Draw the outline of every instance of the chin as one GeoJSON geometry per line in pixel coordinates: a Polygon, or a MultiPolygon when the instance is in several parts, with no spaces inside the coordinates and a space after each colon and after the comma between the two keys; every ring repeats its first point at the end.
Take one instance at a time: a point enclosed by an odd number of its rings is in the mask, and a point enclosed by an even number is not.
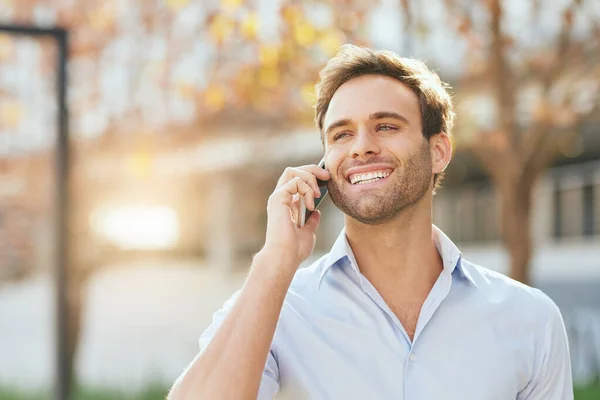
{"type": "Polygon", "coordinates": [[[364,196],[361,198],[345,198],[344,201],[334,202],[339,209],[347,216],[354,220],[367,225],[381,225],[391,221],[401,214],[410,210],[419,204],[422,196],[416,197],[414,199],[404,198],[397,198],[396,201],[390,201],[390,196],[364,196]]]}
{"type": "Polygon", "coordinates": [[[345,207],[341,209],[347,216],[357,221],[367,225],[380,225],[390,221],[399,213],[395,210],[382,208],[380,203],[371,204],[362,204],[358,207],[345,207]]]}
{"type": "Polygon", "coordinates": [[[378,225],[382,225],[389,222],[395,218],[395,214],[364,214],[360,215],[350,216],[357,221],[362,223],[362,224],[374,226],[378,225]]]}

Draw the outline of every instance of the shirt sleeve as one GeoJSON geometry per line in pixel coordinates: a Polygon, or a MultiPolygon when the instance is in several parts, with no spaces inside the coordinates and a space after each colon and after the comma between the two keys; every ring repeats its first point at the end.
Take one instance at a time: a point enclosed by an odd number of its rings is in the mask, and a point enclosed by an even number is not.
{"type": "Polygon", "coordinates": [[[532,379],[527,386],[518,396],[517,400],[573,400],[574,396],[573,389],[571,364],[567,334],[561,313],[556,304],[546,295],[540,292],[544,299],[543,303],[545,307],[545,329],[540,338],[542,348],[537,352],[532,379]]]}
{"type": "MultiPolygon", "coordinates": [[[[267,360],[264,368],[258,395],[257,400],[271,400],[279,391],[279,370],[277,361],[272,348],[269,352],[267,360]]],[[[221,325],[233,306],[241,291],[237,291],[224,304],[222,308],[215,313],[211,324],[201,335],[199,341],[200,350],[204,349],[210,342],[216,331],[221,325]]]]}

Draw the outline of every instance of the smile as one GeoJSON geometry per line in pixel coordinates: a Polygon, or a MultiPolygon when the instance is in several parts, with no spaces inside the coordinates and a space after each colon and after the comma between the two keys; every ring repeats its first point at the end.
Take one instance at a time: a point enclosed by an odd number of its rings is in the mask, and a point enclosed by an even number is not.
{"type": "Polygon", "coordinates": [[[354,185],[360,185],[372,183],[386,178],[392,173],[389,171],[371,171],[373,172],[354,174],[350,175],[349,178],[350,183],[354,185]]]}

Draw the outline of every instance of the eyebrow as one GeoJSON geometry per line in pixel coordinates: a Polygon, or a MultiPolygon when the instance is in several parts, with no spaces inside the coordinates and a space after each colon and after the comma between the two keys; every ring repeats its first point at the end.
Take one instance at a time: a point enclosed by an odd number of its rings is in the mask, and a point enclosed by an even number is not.
{"type": "Polygon", "coordinates": [[[399,120],[408,125],[409,125],[409,122],[407,118],[398,113],[394,112],[387,111],[383,111],[381,112],[377,112],[370,115],[369,118],[370,120],[389,119],[395,119],[399,120]]]}
{"type": "MultiPolygon", "coordinates": [[[[405,125],[410,125],[410,124],[407,118],[398,113],[389,111],[380,111],[382,112],[377,112],[369,115],[369,120],[394,119],[402,121],[405,125]]],[[[350,119],[341,119],[330,124],[327,128],[325,132],[326,138],[332,130],[339,127],[350,125],[353,121],[350,119]]]]}
{"type": "Polygon", "coordinates": [[[328,137],[331,131],[339,127],[346,126],[352,124],[352,120],[350,119],[344,119],[333,122],[326,128],[325,136],[328,137]]]}

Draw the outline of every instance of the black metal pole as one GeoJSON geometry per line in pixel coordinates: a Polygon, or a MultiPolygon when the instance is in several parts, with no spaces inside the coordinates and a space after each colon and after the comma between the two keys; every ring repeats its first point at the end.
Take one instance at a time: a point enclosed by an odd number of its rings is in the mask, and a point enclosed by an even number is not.
{"type": "Polygon", "coordinates": [[[75,338],[69,338],[69,317],[68,295],[69,291],[68,272],[68,252],[69,220],[68,215],[69,211],[69,146],[68,123],[67,90],[68,31],[60,30],[57,36],[58,53],[57,72],[57,79],[58,129],[57,151],[55,159],[56,165],[56,189],[57,243],[55,281],[56,295],[56,310],[57,314],[56,325],[56,347],[57,351],[56,362],[56,385],[55,400],[69,400],[71,396],[71,361],[68,348],[68,340],[75,340],[75,338]]]}
{"type": "Polygon", "coordinates": [[[68,271],[69,199],[69,141],[67,88],[68,32],[61,28],[41,28],[23,25],[0,25],[0,32],[16,35],[51,37],[55,40],[58,47],[56,94],[57,108],[58,113],[57,117],[58,135],[55,162],[56,184],[55,209],[55,234],[56,242],[55,265],[56,359],[55,395],[54,400],[69,400],[71,396],[71,362],[68,350],[68,271]]]}

